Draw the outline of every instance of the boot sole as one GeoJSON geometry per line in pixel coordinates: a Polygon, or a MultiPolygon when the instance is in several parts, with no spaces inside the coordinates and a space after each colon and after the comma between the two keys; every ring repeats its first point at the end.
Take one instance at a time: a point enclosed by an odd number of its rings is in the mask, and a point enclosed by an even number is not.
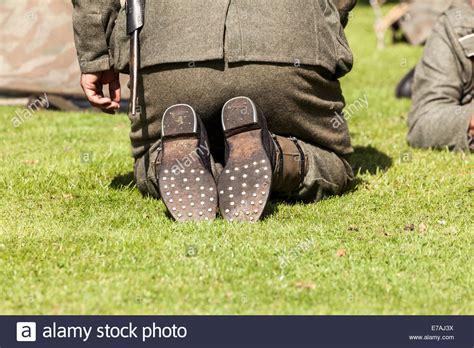
{"type": "Polygon", "coordinates": [[[265,150],[262,138],[262,132],[267,130],[262,129],[258,122],[258,116],[256,107],[250,99],[240,96],[229,101],[224,105],[222,113],[222,123],[229,149],[229,154],[226,165],[218,180],[217,188],[219,193],[219,204],[221,215],[230,222],[257,222],[262,216],[270,197],[272,182],[272,171],[271,162],[265,150]]]}
{"type": "Polygon", "coordinates": [[[165,111],[162,123],[162,160],[158,177],[160,195],[171,216],[177,221],[181,222],[196,221],[210,221],[215,219],[217,211],[218,201],[216,184],[212,174],[202,161],[199,155],[204,150],[199,147],[198,120],[195,112],[189,105],[175,105],[165,111]]]}

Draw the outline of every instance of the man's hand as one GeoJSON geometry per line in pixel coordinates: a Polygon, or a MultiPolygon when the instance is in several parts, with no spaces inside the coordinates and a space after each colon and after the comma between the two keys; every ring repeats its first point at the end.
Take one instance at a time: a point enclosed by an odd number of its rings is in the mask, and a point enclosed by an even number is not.
{"type": "Polygon", "coordinates": [[[100,109],[104,112],[110,114],[114,114],[116,109],[117,111],[121,105],[119,105],[121,98],[121,89],[119,77],[119,73],[112,69],[105,71],[96,73],[82,74],[81,79],[81,85],[86,97],[92,106],[100,109]],[[103,95],[103,88],[105,85],[109,85],[109,90],[110,98],[103,95]]]}

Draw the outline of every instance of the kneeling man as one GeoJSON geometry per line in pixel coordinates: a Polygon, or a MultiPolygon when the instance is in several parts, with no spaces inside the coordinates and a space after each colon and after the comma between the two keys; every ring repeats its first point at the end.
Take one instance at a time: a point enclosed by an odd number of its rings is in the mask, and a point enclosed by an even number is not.
{"type": "MultiPolygon", "coordinates": [[[[259,221],[271,195],[295,200],[314,201],[345,192],[354,175],[347,159],[352,150],[347,123],[340,122],[344,100],[338,79],[350,71],[353,59],[343,29],[356,0],[258,0],[146,0],[144,25],[140,33],[141,61],[138,82],[138,109],[130,111],[131,137],[137,186],[142,193],[163,200],[171,216],[178,221],[203,221],[215,219],[218,209],[227,221],[259,221]]],[[[125,10],[118,0],[73,0],[75,37],[82,74],[82,86],[92,104],[112,113],[118,106],[119,96],[118,71],[128,71],[128,42],[125,10]],[[102,90],[104,84],[109,84],[112,98],[105,97],[102,90]]]]}

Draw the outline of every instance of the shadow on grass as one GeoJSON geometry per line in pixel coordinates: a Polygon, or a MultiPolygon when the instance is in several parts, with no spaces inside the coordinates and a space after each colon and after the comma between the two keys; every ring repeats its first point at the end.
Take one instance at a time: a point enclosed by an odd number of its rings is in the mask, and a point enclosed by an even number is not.
{"type": "Polygon", "coordinates": [[[357,146],[354,148],[354,152],[351,158],[352,166],[354,170],[355,174],[374,174],[378,171],[385,171],[392,166],[393,162],[389,156],[382,152],[371,146],[361,147],[363,146],[357,146]]]}
{"type": "MultiPolygon", "coordinates": [[[[358,174],[374,174],[380,171],[385,171],[392,166],[393,162],[389,156],[375,148],[371,146],[354,146],[354,152],[351,158],[352,167],[356,176],[345,192],[341,195],[356,191],[358,186],[364,182],[361,178],[357,177],[358,174]]],[[[292,199],[286,199],[279,197],[272,197],[272,207],[269,207],[269,212],[264,216],[270,216],[278,211],[278,205],[293,205],[301,203],[308,204],[307,203],[292,199]]]]}
{"type": "Polygon", "coordinates": [[[262,214],[261,220],[264,221],[268,219],[272,218],[273,215],[277,214],[277,213],[279,209],[278,205],[284,202],[275,201],[274,199],[270,199],[270,200],[267,206],[264,211],[263,216],[262,214]]]}
{"type": "Polygon", "coordinates": [[[134,172],[129,172],[129,173],[117,175],[112,181],[110,184],[110,187],[116,190],[122,190],[126,189],[135,188],[134,176],[134,172]]]}

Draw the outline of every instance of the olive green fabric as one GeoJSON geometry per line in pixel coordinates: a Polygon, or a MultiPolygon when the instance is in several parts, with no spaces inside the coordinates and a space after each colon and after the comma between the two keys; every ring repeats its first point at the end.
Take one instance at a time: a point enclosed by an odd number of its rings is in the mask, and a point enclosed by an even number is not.
{"type": "Polygon", "coordinates": [[[318,200],[330,195],[342,194],[353,178],[352,170],[345,158],[352,152],[347,124],[332,121],[342,119],[336,115],[342,111],[344,102],[339,83],[325,70],[317,67],[280,64],[225,63],[224,61],[190,64],[167,64],[144,69],[141,74],[139,100],[141,112],[131,119],[132,128],[131,137],[136,165],[136,181],[140,191],[158,198],[156,175],[154,166],[160,141],[162,113],[172,104],[185,103],[193,106],[205,124],[210,139],[212,155],[217,163],[224,163],[224,141],[220,117],[222,107],[227,100],[240,95],[247,96],[253,99],[265,115],[271,132],[279,135],[296,137],[309,159],[309,171],[302,188],[291,197],[307,201],[318,200]]]}
{"type": "Polygon", "coordinates": [[[474,54],[474,12],[470,1],[456,2],[440,19],[427,43],[423,57],[416,70],[413,92],[413,106],[408,119],[409,130],[408,141],[412,146],[426,148],[430,147],[435,148],[447,147],[453,150],[469,150],[469,142],[468,131],[471,118],[474,112],[473,96],[474,92],[472,58],[474,54]]]}
{"type": "Polygon", "coordinates": [[[120,0],[72,0],[73,6],[73,23],[75,42],[80,68],[83,73],[95,72],[107,70],[114,64],[110,54],[111,43],[110,40],[121,5],[120,0]]]}
{"type": "Polygon", "coordinates": [[[149,146],[161,138],[161,119],[165,109],[174,104],[184,103],[192,105],[201,116],[206,126],[210,127],[209,136],[214,146],[223,149],[224,145],[219,116],[222,107],[227,100],[240,95],[252,98],[264,111],[270,130],[279,135],[296,137],[301,140],[314,144],[340,155],[351,154],[352,150],[348,128],[341,115],[344,105],[344,100],[339,82],[327,71],[319,67],[261,63],[227,63],[223,61],[215,61],[189,64],[182,63],[159,65],[142,70],[139,82],[139,111],[135,116],[131,116],[131,139],[134,158],[141,157],[149,146]]]}
{"type": "MultiPolygon", "coordinates": [[[[267,62],[312,65],[323,67],[337,77],[345,75],[352,68],[352,56],[340,20],[340,16],[332,0],[186,0],[155,0],[146,2],[145,25],[140,35],[141,47],[141,67],[145,68],[159,64],[216,60],[224,58],[230,62],[267,62]]],[[[124,8],[120,9],[120,0],[73,0],[74,8],[74,26],[77,48],[83,72],[105,70],[113,64],[121,71],[127,71],[129,47],[126,32],[126,12],[124,8]]]]}

